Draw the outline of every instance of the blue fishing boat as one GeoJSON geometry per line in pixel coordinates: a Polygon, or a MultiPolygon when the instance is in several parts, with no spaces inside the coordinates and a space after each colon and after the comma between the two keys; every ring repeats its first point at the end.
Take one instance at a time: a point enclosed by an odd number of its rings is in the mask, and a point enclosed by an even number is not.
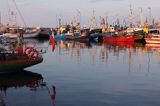
{"type": "Polygon", "coordinates": [[[60,34],[56,34],[53,30],[51,30],[50,35],[50,37],[54,35],[54,40],[57,41],[65,40],[66,38],[66,34],[64,33],[60,34]]]}
{"type": "Polygon", "coordinates": [[[103,34],[97,33],[94,33],[90,34],[90,35],[89,39],[92,40],[98,40],[101,36],[103,34]]]}
{"type": "Polygon", "coordinates": [[[65,40],[66,38],[66,34],[60,34],[58,35],[54,35],[55,42],[56,41],[65,40]]]}

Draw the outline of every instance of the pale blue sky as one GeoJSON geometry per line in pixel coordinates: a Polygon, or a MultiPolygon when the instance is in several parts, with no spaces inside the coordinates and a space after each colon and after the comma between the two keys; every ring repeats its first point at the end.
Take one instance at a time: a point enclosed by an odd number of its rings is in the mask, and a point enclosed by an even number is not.
{"type": "MultiPolygon", "coordinates": [[[[100,17],[98,16],[103,16],[107,15],[109,18],[110,23],[118,17],[121,19],[123,18],[127,18],[129,13],[129,5],[132,4],[132,7],[134,11],[134,13],[139,14],[140,8],[143,8],[144,14],[146,16],[148,16],[148,7],[151,7],[152,12],[152,16],[158,19],[160,16],[160,11],[159,13],[160,7],[160,0],[15,0],[28,26],[50,26],[48,27],[56,26],[57,22],[56,20],[56,16],[61,17],[64,23],[70,23],[73,16],[76,14],[76,13],[78,9],[81,13],[81,18],[82,24],[89,24],[89,21],[92,14],[92,11],[95,10],[98,19],[100,17]]],[[[13,4],[13,0],[6,0],[0,0],[0,10],[2,14],[2,19],[3,23],[6,23],[6,15],[8,7],[7,2],[8,1],[9,5],[10,5],[11,9],[16,10],[14,5],[13,4]]],[[[19,19],[17,24],[22,25],[22,23],[19,19]]]]}

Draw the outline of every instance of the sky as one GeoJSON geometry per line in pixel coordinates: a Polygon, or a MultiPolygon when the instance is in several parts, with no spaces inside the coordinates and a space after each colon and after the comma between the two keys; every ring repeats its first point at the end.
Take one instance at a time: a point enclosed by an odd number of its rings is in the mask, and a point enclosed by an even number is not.
{"type": "MultiPolygon", "coordinates": [[[[13,1],[15,1],[28,27],[29,26],[50,27],[56,27],[58,23],[58,18],[61,18],[63,24],[67,23],[70,24],[72,19],[78,12],[76,11],[79,11],[79,16],[81,20],[82,25],[86,25],[90,24],[90,20],[92,15],[92,11],[94,10],[98,20],[100,16],[104,17],[107,16],[110,23],[113,23],[119,17],[120,21],[125,18],[126,20],[129,16],[129,6],[132,5],[133,13],[137,16],[141,15],[140,14],[140,8],[144,9],[143,10],[143,16],[145,17],[149,16],[149,7],[151,8],[151,12],[152,16],[158,20],[159,20],[160,16],[160,11],[159,13],[160,8],[159,3],[160,5],[160,0],[0,0],[0,9],[2,21],[2,23],[6,24],[8,10],[10,7],[10,10],[14,11],[18,14],[18,13],[14,4],[13,1]]],[[[24,25],[19,15],[17,15],[17,18],[18,25],[22,26],[24,25]]]]}

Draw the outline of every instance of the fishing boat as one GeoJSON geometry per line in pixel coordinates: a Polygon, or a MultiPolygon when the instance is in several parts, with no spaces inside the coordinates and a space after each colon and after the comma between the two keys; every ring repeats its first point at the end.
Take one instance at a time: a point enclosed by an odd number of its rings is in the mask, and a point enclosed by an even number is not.
{"type": "Polygon", "coordinates": [[[81,32],[83,33],[77,31],[75,32],[71,35],[72,34],[67,34],[66,37],[67,40],[71,40],[84,41],[89,41],[90,39],[90,35],[85,32],[81,32]]]}
{"type": "Polygon", "coordinates": [[[146,43],[147,43],[160,44],[160,34],[156,34],[154,35],[150,36],[152,37],[146,37],[145,39],[146,43]]]}
{"type": "Polygon", "coordinates": [[[146,33],[142,30],[144,29],[138,28],[140,29],[135,29],[133,33],[131,34],[135,36],[135,42],[140,42],[145,43],[145,39],[144,38],[146,33]]]}
{"type": "Polygon", "coordinates": [[[43,60],[42,56],[41,56],[37,50],[32,47],[26,47],[25,49],[22,47],[18,47],[18,51],[13,51],[1,50],[0,53],[0,73],[6,73],[19,71],[31,66],[35,65],[42,62],[43,60]]]}
{"type": "Polygon", "coordinates": [[[59,34],[57,35],[58,34],[54,35],[55,42],[56,41],[65,40],[66,38],[66,34],[59,34]]]}
{"type": "Polygon", "coordinates": [[[103,29],[93,29],[89,31],[90,36],[89,37],[91,41],[94,40],[100,41],[100,40],[102,36],[102,31],[101,30],[103,29]]]}
{"type": "Polygon", "coordinates": [[[156,29],[153,29],[149,30],[149,32],[148,37],[147,35],[145,39],[146,43],[160,44],[160,35],[158,30],[156,29]]]}
{"type": "MultiPolygon", "coordinates": [[[[27,39],[28,38],[38,38],[39,37],[40,29],[38,28],[27,28],[29,29],[25,29],[23,33],[23,38],[27,39]]],[[[4,34],[3,35],[9,38],[13,39],[18,37],[19,33],[19,32],[16,31],[19,30],[24,30],[22,29],[21,29],[17,28],[19,29],[15,28],[14,29],[12,28],[8,30],[17,30],[14,32],[10,32],[10,31],[4,34]]]]}
{"type": "Polygon", "coordinates": [[[103,41],[106,42],[134,42],[135,38],[134,35],[117,35],[114,33],[108,33],[103,37],[103,41]]]}

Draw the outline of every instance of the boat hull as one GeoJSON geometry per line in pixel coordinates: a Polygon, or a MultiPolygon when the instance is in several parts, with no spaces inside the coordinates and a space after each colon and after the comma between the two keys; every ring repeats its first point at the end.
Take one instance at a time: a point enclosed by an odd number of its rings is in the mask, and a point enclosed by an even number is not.
{"type": "Polygon", "coordinates": [[[31,33],[26,34],[28,33],[24,33],[23,37],[26,38],[37,38],[40,32],[41,31],[37,31],[39,32],[31,33]]]}
{"type": "Polygon", "coordinates": [[[134,42],[135,38],[134,36],[119,36],[117,37],[103,37],[103,41],[106,42],[134,42]]]}
{"type": "Polygon", "coordinates": [[[31,59],[27,58],[29,59],[24,59],[18,60],[20,59],[15,60],[17,59],[11,60],[0,60],[0,73],[7,73],[19,71],[24,69],[25,68],[38,64],[42,62],[43,60],[43,58],[40,58],[36,60],[37,59],[31,59]]]}
{"type": "Polygon", "coordinates": [[[55,35],[54,37],[55,41],[65,40],[66,39],[66,35],[65,34],[61,34],[59,35],[55,35]]]}
{"type": "MultiPolygon", "coordinates": [[[[25,39],[30,38],[37,38],[38,37],[40,32],[38,31],[39,32],[29,33],[25,33],[23,34],[23,38],[27,38],[25,39]]],[[[7,33],[3,35],[11,39],[14,39],[18,37],[18,34],[13,34],[7,33]]]]}
{"type": "Polygon", "coordinates": [[[90,34],[89,39],[92,40],[98,39],[99,36],[100,38],[101,34],[99,33],[92,33],[94,34],[90,34]]]}
{"type": "Polygon", "coordinates": [[[146,43],[159,44],[160,44],[160,39],[155,39],[149,38],[145,38],[146,43]]]}
{"type": "Polygon", "coordinates": [[[66,38],[67,40],[71,40],[84,41],[89,41],[89,36],[73,36],[67,35],[66,38]]]}

